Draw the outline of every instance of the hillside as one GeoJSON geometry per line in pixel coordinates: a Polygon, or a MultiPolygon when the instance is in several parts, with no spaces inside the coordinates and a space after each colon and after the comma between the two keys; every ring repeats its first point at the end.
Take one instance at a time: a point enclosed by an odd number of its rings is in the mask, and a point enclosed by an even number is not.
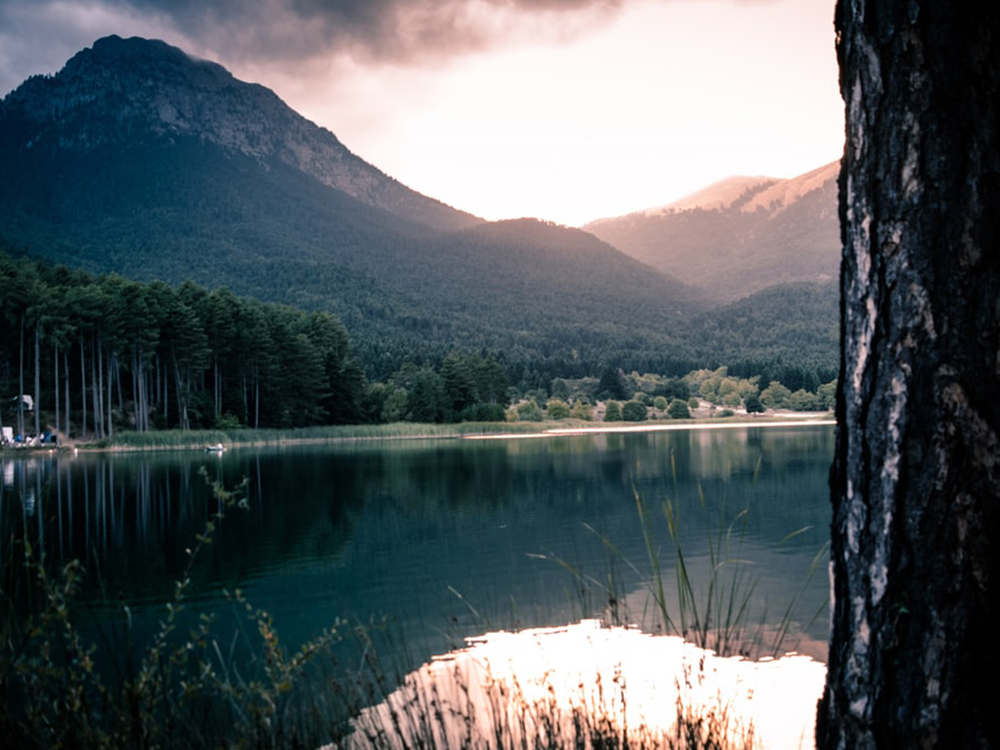
{"type": "Polygon", "coordinates": [[[840,163],[834,163],[789,180],[754,177],[730,178],[676,202],[662,207],[592,222],[583,228],[648,265],[702,289],[715,298],[729,301],[780,283],[829,281],[837,277],[840,253],[836,179],[840,163]]]}
{"type": "MultiPolygon", "coordinates": [[[[98,273],[114,272],[140,281],[195,282],[207,288],[227,287],[237,294],[339,315],[370,378],[385,378],[406,362],[439,362],[455,348],[498,353],[509,369],[532,373],[533,380],[592,375],[610,365],[630,370],[681,374],[723,351],[699,321],[708,312],[705,294],[629,250],[630,255],[592,233],[531,219],[490,223],[408,189],[352,153],[329,131],[303,119],[266,88],[237,80],[217,64],[194,59],[163,42],[109,37],[78,53],[54,76],[32,76],[0,103],[0,249],[98,273]]],[[[741,236],[739,221],[760,219],[762,210],[746,215],[732,206],[716,211],[672,211],[691,220],[690,245],[709,249],[741,236]],[[704,213],[725,216],[731,225],[702,221],[704,213]]],[[[773,228],[808,205],[808,195],[769,215],[773,228]]],[[[797,348],[777,343],[766,356],[795,363],[797,348]]],[[[706,265],[727,266],[727,254],[716,248],[706,265]]],[[[804,219],[791,222],[785,232],[810,231],[804,219]]],[[[739,317],[724,336],[740,338],[739,317]]],[[[781,280],[773,269],[761,271],[761,279],[781,280]]],[[[777,324],[789,310],[769,308],[777,324]]]]}
{"type": "Polygon", "coordinates": [[[237,293],[313,309],[329,310],[341,316],[372,375],[383,375],[409,358],[438,357],[453,347],[501,349],[521,362],[576,361],[581,368],[615,356],[640,362],[678,354],[679,317],[700,309],[697,293],[583,232],[532,221],[486,225],[483,221],[408,190],[349,152],[331,133],[302,119],[261,86],[239,82],[217,65],[196,60],[161,42],[111,37],[78,54],[56,76],[31,78],[0,102],[0,171],[11,177],[0,184],[0,233],[13,250],[98,273],[113,271],[139,280],[194,281],[209,287],[227,286],[237,293]]]}
{"type": "Polygon", "coordinates": [[[771,380],[778,380],[793,390],[804,388],[811,391],[836,377],[839,334],[839,284],[834,281],[819,283],[801,282],[775,285],[695,317],[690,325],[696,357],[710,368],[727,365],[732,373],[746,377],[759,375],[764,386],[771,380]]]}

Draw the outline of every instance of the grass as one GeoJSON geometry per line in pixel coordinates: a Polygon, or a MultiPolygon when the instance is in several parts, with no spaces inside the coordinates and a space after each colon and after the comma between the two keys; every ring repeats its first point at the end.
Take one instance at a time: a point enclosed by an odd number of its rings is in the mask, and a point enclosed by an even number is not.
{"type": "MultiPolygon", "coordinates": [[[[758,600],[754,562],[745,555],[744,542],[751,509],[743,508],[731,516],[724,502],[713,509],[698,486],[698,506],[706,518],[707,533],[702,551],[707,552],[707,571],[696,577],[691,570],[691,557],[682,540],[681,503],[667,496],[657,510],[635,489],[633,497],[642,534],[645,569],[624,554],[615,543],[595,529],[588,527],[610,553],[607,575],[602,579],[587,575],[570,562],[550,554],[532,556],[552,561],[567,571],[578,583],[576,589],[582,613],[593,613],[595,599],[605,605],[603,614],[612,625],[642,624],[645,629],[681,637],[701,648],[724,656],[737,655],[752,658],[777,657],[792,649],[792,616],[812,580],[828,558],[828,545],[823,545],[814,556],[799,589],[789,599],[776,626],[766,625],[767,613],[758,600]],[[616,570],[622,565],[641,581],[646,595],[638,611],[627,603],[628,599],[616,570]],[[664,557],[656,521],[658,509],[666,525],[667,562],[664,557]]],[[[825,602],[810,617],[803,628],[806,632],[825,611],[825,602]]],[[[808,526],[785,535],[778,546],[809,530],[808,526]]],[[[754,482],[760,469],[759,460],[754,475],[754,482]]],[[[674,466],[674,485],[676,494],[676,470],[674,466]]]]}
{"type": "MultiPolygon", "coordinates": [[[[454,424],[434,424],[400,423],[380,425],[342,425],[281,429],[183,430],[171,430],[144,432],[119,432],[112,437],[88,443],[80,443],[79,448],[118,451],[168,449],[202,449],[210,445],[222,444],[225,448],[275,446],[289,443],[332,442],[355,440],[382,440],[416,438],[457,438],[472,435],[533,433],[539,431],[541,423],[488,423],[465,422],[454,424]]],[[[563,422],[551,422],[550,426],[563,425],[563,422]]]]}

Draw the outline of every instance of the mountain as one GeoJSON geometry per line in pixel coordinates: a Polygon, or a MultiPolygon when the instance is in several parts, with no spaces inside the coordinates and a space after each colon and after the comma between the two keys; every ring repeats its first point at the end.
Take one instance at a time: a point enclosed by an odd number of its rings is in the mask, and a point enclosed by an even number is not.
{"type": "Polygon", "coordinates": [[[786,181],[764,177],[734,177],[720,182],[672,204],[619,217],[603,219],[587,224],[584,229],[650,266],[700,288],[717,299],[732,300],[780,283],[829,281],[838,277],[840,241],[837,207],[837,180],[839,161],[786,181]]]}
{"type": "Polygon", "coordinates": [[[350,152],[332,133],[305,120],[264,87],[238,81],[217,64],[194,59],[164,42],[108,37],[75,55],[57,75],[31,77],[0,102],[0,239],[10,250],[98,273],[113,272],[141,280],[193,281],[210,288],[226,286],[239,294],[337,313],[346,325],[371,377],[384,377],[408,359],[438,359],[454,346],[503,352],[508,361],[584,375],[606,362],[642,369],[677,369],[690,363],[683,333],[688,317],[704,308],[698,292],[587,233],[534,220],[489,223],[410,190],[350,152]]]}
{"type": "Polygon", "coordinates": [[[775,285],[694,317],[689,328],[695,347],[695,356],[709,367],[728,366],[731,373],[746,377],[758,375],[765,386],[772,380],[778,380],[793,390],[804,388],[811,391],[836,377],[839,336],[839,283],[834,280],[820,283],[801,282],[775,285]]]}
{"type": "Polygon", "coordinates": [[[477,218],[414,192],[353,154],[329,131],[299,116],[266,87],[239,81],[218,64],[195,59],[161,41],[111,36],[76,54],[55,77],[34,76],[4,98],[4,147],[24,146],[35,151],[55,150],[73,153],[99,153],[144,142],[178,143],[190,138],[254,160],[263,170],[280,165],[294,169],[373,207],[439,229],[457,229],[479,222],[477,218]]]}

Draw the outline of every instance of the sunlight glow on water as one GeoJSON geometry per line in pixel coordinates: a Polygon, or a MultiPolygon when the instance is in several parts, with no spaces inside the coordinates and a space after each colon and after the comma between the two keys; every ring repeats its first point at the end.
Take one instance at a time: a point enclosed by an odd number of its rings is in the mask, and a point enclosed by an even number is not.
{"type": "Polygon", "coordinates": [[[778,749],[813,748],[814,716],[825,678],[825,666],[807,656],[790,654],[778,659],[751,661],[738,657],[720,657],[673,636],[657,636],[622,627],[604,627],[596,620],[586,620],[566,627],[490,633],[467,641],[468,647],[437,657],[406,676],[405,683],[382,703],[364,711],[357,720],[352,746],[358,750],[372,746],[413,747],[425,742],[435,747],[520,746],[524,737],[557,735],[565,746],[579,746],[580,717],[588,718],[583,732],[589,735],[595,728],[623,739],[626,733],[632,746],[667,745],[662,739],[674,737],[679,713],[705,718],[734,746],[778,749]]]}

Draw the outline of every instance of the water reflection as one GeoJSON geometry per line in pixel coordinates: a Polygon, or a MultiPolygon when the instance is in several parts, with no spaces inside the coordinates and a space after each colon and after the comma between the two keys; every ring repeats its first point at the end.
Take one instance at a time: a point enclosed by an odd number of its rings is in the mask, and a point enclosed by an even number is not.
{"type": "MultiPolygon", "coordinates": [[[[189,564],[188,549],[217,509],[199,470],[230,487],[248,478],[249,511],[229,513],[193,569],[191,588],[205,608],[219,604],[221,588],[242,588],[252,603],[271,612],[285,643],[294,648],[338,618],[365,622],[373,615],[388,615],[406,636],[414,667],[447,644],[443,629],[462,637],[485,630],[547,626],[605,614],[612,595],[628,606],[623,621],[646,624],[648,560],[633,493],[642,495],[652,508],[650,532],[663,558],[665,581],[672,580],[673,555],[662,507],[667,500],[680,521],[681,539],[694,576],[704,576],[707,540],[743,510],[742,554],[751,561],[758,582],[754,600],[778,619],[828,535],[829,513],[826,483],[833,433],[830,427],[803,426],[653,433],[633,432],[555,437],[543,440],[407,441],[229,451],[219,456],[184,451],[138,455],[2,455],[0,506],[0,546],[26,536],[55,561],[84,560],[89,572],[83,594],[87,605],[110,616],[124,598],[138,618],[146,608],[154,619],[189,564]]],[[[804,592],[792,618],[803,641],[822,643],[827,635],[824,608],[830,590],[821,575],[804,592]]]]}
{"type": "Polygon", "coordinates": [[[356,750],[378,747],[532,747],[539,738],[542,745],[638,747],[671,746],[666,740],[677,736],[677,721],[701,720],[719,743],[704,746],[763,747],[779,750],[813,747],[815,709],[826,677],[824,665],[804,655],[788,655],[778,659],[753,662],[736,657],[724,658],[672,636],[651,636],[634,629],[603,627],[593,619],[565,627],[491,633],[469,640],[466,647],[435,658],[406,676],[402,685],[381,703],[363,711],[354,724],[355,730],[348,745],[356,750]]]}

